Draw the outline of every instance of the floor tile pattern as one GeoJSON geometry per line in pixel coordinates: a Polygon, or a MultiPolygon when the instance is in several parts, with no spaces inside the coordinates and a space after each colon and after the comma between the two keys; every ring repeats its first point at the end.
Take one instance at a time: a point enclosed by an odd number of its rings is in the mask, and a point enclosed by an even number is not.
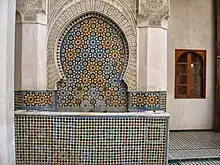
{"type": "Polygon", "coordinates": [[[37,164],[44,165],[52,164],[73,165],[118,165],[116,164],[125,165],[164,165],[166,160],[165,155],[166,155],[167,127],[167,118],[131,117],[133,116],[125,117],[103,117],[61,116],[41,116],[19,115],[15,115],[15,132],[16,154],[16,165],[23,165],[37,164]]]}
{"type": "Polygon", "coordinates": [[[187,132],[170,132],[170,134],[169,141],[170,139],[169,148],[171,150],[188,150],[205,149],[219,149],[220,147],[220,133],[216,133],[211,131],[199,132],[201,131],[191,131],[187,132]]]}
{"type": "Polygon", "coordinates": [[[179,160],[183,158],[185,159],[198,158],[219,158],[220,156],[220,149],[199,149],[195,150],[173,150],[175,151],[170,150],[169,153],[169,158],[170,160],[175,159],[179,159],[179,160]]]}
{"type": "Polygon", "coordinates": [[[179,165],[220,165],[220,161],[216,160],[217,161],[213,160],[209,160],[207,161],[192,161],[180,162],[179,165]]]}
{"type": "Polygon", "coordinates": [[[171,160],[176,160],[205,159],[209,159],[220,158],[220,133],[216,133],[211,131],[190,131],[186,132],[184,131],[182,132],[170,132],[169,141],[169,150],[168,159],[171,160]]]}
{"type": "Polygon", "coordinates": [[[173,163],[169,163],[169,165],[220,165],[220,160],[199,160],[195,161],[191,160],[192,161],[178,161],[173,163]]]}

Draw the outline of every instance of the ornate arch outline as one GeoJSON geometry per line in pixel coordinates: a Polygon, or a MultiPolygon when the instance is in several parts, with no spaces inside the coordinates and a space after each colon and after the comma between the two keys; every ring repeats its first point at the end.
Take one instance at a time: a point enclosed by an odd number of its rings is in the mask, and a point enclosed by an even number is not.
{"type": "Polygon", "coordinates": [[[126,61],[122,70],[122,72],[120,76],[120,78],[124,78],[125,73],[128,65],[129,59],[129,49],[128,42],[125,36],[125,35],[122,30],[111,18],[99,13],[95,12],[87,12],[83,14],[78,16],[78,17],[73,20],[71,20],[68,24],[63,30],[61,33],[63,35],[60,35],[59,39],[58,39],[56,44],[57,48],[57,52],[55,56],[56,63],[58,64],[59,73],[63,79],[66,79],[66,75],[65,75],[61,64],[61,60],[60,57],[57,57],[58,53],[59,55],[61,50],[61,45],[62,41],[63,41],[65,36],[71,28],[70,24],[74,25],[74,26],[78,23],[79,23],[85,19],[88,18],[87,14],[89,14],[102,20],[104,19],[102,17],[106,18],[107,20],[106,22],[110,24],[111,26],[110,22],[116,25],[120,30],[121,33],[122,31],[121,37],[123,37],[123,39],[126,45],[125,46],[125,52],[128,52],[124,54],[126,55],[126,61]],[[59,45],[60,43],[60,46],[57,45],[59,45]]]}
{"type": "Polygon", "coordinates": [[[123,13],[118,9],[112,5],[102,0],[82,0],[75,3],[71,4],[62,11],[57,18],[52,26],[48,36],[47,47],[47,87],[50,89],[56,89],[56,82],[63,77],[59,71],[58,65],[56,57],[58,40],[69,23],[78,17],[85,14],[89,12],[96,12],[103,15],[112,20],[121,28],[127,40],[129,48],[129,58],[127,67],[123,78],[125,82],[128,86],[128,90],[137,90],[137,83],[136,79],[137,75],[137,66],[136,62],[137,58],[136,49],[136,29],[133,28],[134,26],[124,13],[123,13]]]}

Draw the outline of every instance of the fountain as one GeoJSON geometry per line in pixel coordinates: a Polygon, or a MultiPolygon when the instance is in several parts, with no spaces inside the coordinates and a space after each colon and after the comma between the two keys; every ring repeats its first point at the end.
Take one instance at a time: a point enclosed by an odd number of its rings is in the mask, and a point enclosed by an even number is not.
{"type": "Polygon", "coordinates": [[[102,15],[91,12],[83,15],[75,19],[64,28],[57,43],[56,58],[57,65],[61,78],[56,84],[58,90],[34,91],[16,91],[15,133],[16,141],[16,161],[20,164],[80,164],[89,165],[93,164],[102,165],[130,164],[135,165],[164,165],[167,161],[168,123],[169,115],[163,110],[166,99],[165,92],[147,91],[149,92],[130,90],[125,78],[129,62],[129,45],[125,35],[119,26],[112,20],[102,15]]]}

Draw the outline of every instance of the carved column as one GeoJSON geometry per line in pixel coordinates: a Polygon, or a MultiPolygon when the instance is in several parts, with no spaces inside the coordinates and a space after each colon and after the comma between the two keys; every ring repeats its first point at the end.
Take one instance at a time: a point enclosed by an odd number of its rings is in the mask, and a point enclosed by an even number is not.
{"type": "Polygon", "coordinates": [[[138,89],[148,91],[167,91],[167,29],[168,21],[167,19],[169,15],[169,0],[140,0],[139,3],[137,23],[138,25],[138,84],[138,89]]]}
{"type": "Polygon", "coordinates": [[[15,77],[16,81],[15,85],[16,89],[46,89],[46,15],[45,11],[46,7],[45,0],[17,0],[16,8],[17,12],[17,18],[20,13],[20,19],[16,20],[16,62],[15,67],[19,70],[15,70],[16,74],[21,77],[15,77]]]}
{"type": "Polygon", "coordinates": [[[215,101],[216,103],[214,119],[214,130],[216,131],[220,131],[220,0],[216,0],[216,18],[216,32],[217,40],[216,38],[217,43],[216,44],[216,75],[216,97],[215,101]]]}

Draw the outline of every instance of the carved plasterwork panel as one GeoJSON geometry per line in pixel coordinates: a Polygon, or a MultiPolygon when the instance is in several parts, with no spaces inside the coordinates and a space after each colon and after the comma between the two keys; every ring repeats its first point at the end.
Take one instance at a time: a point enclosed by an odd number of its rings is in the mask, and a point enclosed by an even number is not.
{"type": "Polygon", "coordinates": [[[43,12],[44,14],[46,10],[46,7],[45,0],[17,0],[16,3],[16,10],[19,11],[22,17],[23,21],[37,21],[37,13],[43,12]]]}
{"type": "Polygon", "coordinates": [[[23,18],[25,21],[36,21],[37,20],[37,16],[35,12],[32,10],[28,10],[24,13],[23,18]]]}
{"type": "Polygon", "coordinates": [[[57,67],[56,51],[57,44],[60,36],[70,22],[82,15],[89,12],[96,12],[101,14],[111,19],[121,28],[124,33],[128,43],[129,49],[129,60],[128,65],[123,78],[125,82],[126,82],[128,86],[128,90],[134,90],[137,88],[136,75],[136,45],[136,26],[135,21],[132,17],[131,12],[130,13],[127,11],[125,6],[120,8],[115,7],[115,2],[118,3],[118,1],[111,0],[107,2],[108,1],[102,0],[77,0],[79,1],[70,0],[63,2],[63,3],[56,13],[52,13],[49,24],[49,28],[47,48],[47,60],[48,64],[47,77],[47,85],[49,89],[56,89],[56,83],[60,78],[64,78],[60,73],[57,67]]]}
{"type": "MultiPolygon", "coordinates": [[[[133,21],[136,21],[136,9],[137,3],[136,5],[137,0],[103,0],[117,8],[119,10],[123,13],[127,13],[127,15],[129,15],[133,21]]],[[[64,9],[66,5],[73,3],[76,3],[82,0],[48,0],[48,24],[54,20],[60,12],[64,9]]],[[[94,2],[97,0],[93,0],[94,2]]],[[[93,3],[92,1],[91,3],[93,3]]]]}
{"type": "MultiPolygon", "coordinates": [[[[140,0],[139,3],[139,12],[138,12],[143,18],[141,19],[147,21],[146,24],[150,26],[161,26],[163,20],[168,18],[170,10],[169,4],[170,6],[170,1],[168,0],[140,0]]],[[[141,21],[140,19],[139,21],[141,21]]]]}

